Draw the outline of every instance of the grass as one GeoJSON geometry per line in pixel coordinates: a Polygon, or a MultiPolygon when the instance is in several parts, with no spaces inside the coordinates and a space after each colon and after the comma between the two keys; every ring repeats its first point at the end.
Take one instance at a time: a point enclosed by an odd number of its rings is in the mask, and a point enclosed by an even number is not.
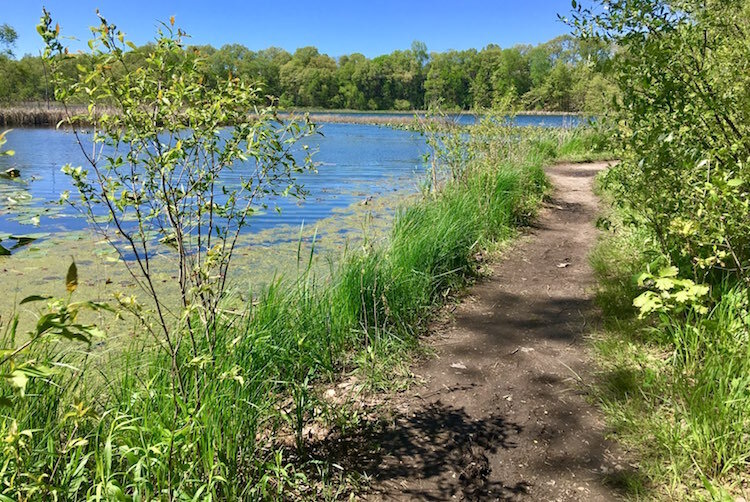
{"type": "Polygon", "coordinates": [[[615,212],[609,215],[610,230],[592,255],[591,260],[599,280],[598,300],[605,317],[604,329],[595,340],[600,368],[595,394],[620,440],[634,449],[640,458],[640,470],[646,482],[634,479],[630,487],[635,497],[704,500],[731,500],[745,494],[750,455],[749,429],[750,421],[750,341],[748,337],[748,292],[744,287],[725,281],[713,283],[708,313],[690,309],[682,313],[666,313],[644,320],[639,319],[631,301],[641,292],[634,278],[649,267],[665,265],[667,260],[657,250],[653,237],[637,220],[627,225],[623,223],[624,213],[615,212]]]}
{"type": "MultiPolygon", "coordinates": [[[[58,124],[67,122],[67,116],[63,107],[57,103],[45,104],[34,103],[32,104],[0,106],[0,127],[54,127],[58,124]]],[[[414,124],[414,113],[407,113],[402,116],[376,115],[338,115],[334,112],[310,112],[311,119],[318,123],[352,123],[368,125],[407,126],[414,124]]],[[[73,106],[69,109],[72,115],[86,115],[87,111],[85,107],[73,106]]],[[[283,118],[291,115],[296,112],[282,112],[278,114],[283,118]]]]}
{"type": "MultiPolygon", "coordinates": [[[[8,498],[202,499],[335,499],[363,488],[367,473],[345,472],[329,461],[310,456],[316,429],[321,437],[334,430],[344,431],[359,419],[357,408],[347,405],[356,395],[331,401],[323,390],[342,380],[356,379],[356,392],[385,390],[405,380],[399,373],[419,343],[419,337],[438,308],[479,274],[475,255],[509,238],[532,218],[548,186],[541,166],[553,159],[561,147],[576,152],[582,145],[564,147],[579,131],[512,130],[495,124],[467,143],[476,154],[462,178],[444,182],[439,193],[427,193],[399,211],[386,244],[365,243],[360,250],[348,252],[325,280],[315,276],[300,256],[303,272],[297,277],[277,280],[255,296],[255,300],[240,313],[226,313],[214,332],[212,359],[193,358],[186,349],[173,361],[137,336],[125,350],[100,358],[57,341],[38,345],[31,357],[59,370],[28,382],[27,397],[0,415],[0,433],[4,438],[5,463],[0,468],[0,494],[8,498]],[[177,381],[169,370],[174,364],[181,369],[177,381]],[[187,390],[181,393],[173,391],[178,384],[187,390]]],[[[3,347],[15,345],[12,331],[7,329],[3,347]]],[[[8,388],[2,387],[0,397],[10,397],[8,388]]]]}

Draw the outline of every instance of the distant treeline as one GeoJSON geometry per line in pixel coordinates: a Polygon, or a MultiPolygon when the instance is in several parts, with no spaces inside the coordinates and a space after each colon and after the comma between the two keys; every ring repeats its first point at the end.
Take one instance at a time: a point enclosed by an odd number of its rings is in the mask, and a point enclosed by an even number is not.
{"type": "MultiPolygon", "coordinates": [[[[238,44],[226,45],[218,49],[211,46],[190,46],[186,50],[199,51],[206,59],[206,85],[231,76],[239,76],[256,80],[267,95],[277,97],[282,107],[304,107],[330,109],[376,110],[406,110],[423,109],[437,102],[443,109],[469,109],[484,108],[509,101],[517,107],[529,110],[596,112],[606,107],[615,90],[605,77],[613,51],[609,47],[580,41],[569,36],[562,36],[537,46],[521,45],[505,49],[492,44],[481,50],[428,52],[424,43],[414,42],[410,48],[370,59],[359,53],[342,56],[337,60],[311,47],[298,48],[293,54],[276,47],[255,51],[238,44]]],[[[28,55],[16,60],[0,53],[0,104],[46,101],[53,98],[45,69],[39,57],[28,55]]],[[[128,63],[135,69],[148,55],[152,46],[147,44],[124,54],[128,63]]],[[[87,65],[87,55],[76,55],[70,59],[69,73],[73,78],[79,65],[87,65]]]]}

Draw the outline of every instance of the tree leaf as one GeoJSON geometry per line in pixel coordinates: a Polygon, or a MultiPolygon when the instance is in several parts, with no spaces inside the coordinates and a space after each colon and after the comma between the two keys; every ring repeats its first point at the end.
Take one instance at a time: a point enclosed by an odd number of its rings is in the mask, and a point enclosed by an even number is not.
{"type": "Polygon", "coordinates": [[[27,375],[23,371],[19,370],[14,370],[8,377],[9,380],[12,386],[17,388],[21,396],[23,397],[25,392],[26,387],[29,379],[27,375]]]}
{"type": "Polygon", "coordinates": [[[659,271],[658,275],[663,278],[675,277],[679,274],[679,270],[677,267],[673,266],[669,266],[661,269],[659,271]]]}

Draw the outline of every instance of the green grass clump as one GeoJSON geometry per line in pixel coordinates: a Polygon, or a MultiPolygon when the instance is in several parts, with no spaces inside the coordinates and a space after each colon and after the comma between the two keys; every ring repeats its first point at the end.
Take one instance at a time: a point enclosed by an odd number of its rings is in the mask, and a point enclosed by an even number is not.
{"type": "Polygon", "coordinates": [[[557,150],[556,155],[559,160],[571,162],[586,162],[615,159],[618,156],[612,147],[613,142],[611,140],[613,131],[607,122],[593,124],[588,126],[578,127],[566,132],[565,137],[560,141],[560,145],[557,150]]]}

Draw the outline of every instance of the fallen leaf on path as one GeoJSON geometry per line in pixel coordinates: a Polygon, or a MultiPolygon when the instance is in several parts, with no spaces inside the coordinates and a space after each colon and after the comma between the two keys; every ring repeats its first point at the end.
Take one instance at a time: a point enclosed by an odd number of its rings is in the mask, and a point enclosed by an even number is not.
{"type": "Polygon", "coordinates": [[[449,366],[452,368],[464,370],[468,368],[462,363],[453,363],[449,366]]]}

